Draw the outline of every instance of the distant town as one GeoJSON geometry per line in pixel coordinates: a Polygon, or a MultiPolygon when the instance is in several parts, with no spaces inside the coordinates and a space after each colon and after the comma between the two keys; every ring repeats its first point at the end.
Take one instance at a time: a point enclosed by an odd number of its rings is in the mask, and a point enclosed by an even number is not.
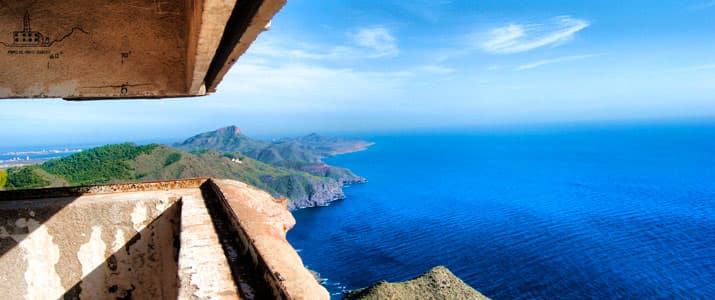
{"type": "Polygon", "coordinates": [[[39,164],[51,159],[59,158],[83,151],[84,150],[78,148],[74,149],[67,148],[65,149],[46,149],[31,151],[16,151],[0,153],[0,169],[4,169],[14,167],[18,167],[36,164],[39,164]]]}

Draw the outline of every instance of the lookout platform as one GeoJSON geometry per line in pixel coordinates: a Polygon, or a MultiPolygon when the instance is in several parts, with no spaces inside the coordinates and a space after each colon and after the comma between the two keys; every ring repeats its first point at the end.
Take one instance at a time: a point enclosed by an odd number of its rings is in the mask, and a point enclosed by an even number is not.
{"type": "Polygon", "coordinates": [[[261,190],[237,181],[200,178],[184,180],[11,191],[0,192],[0,290],[4,291],[4,299],[329,299],[328,292],[304,266],[298,254],[286,240],[286,232],[295,225],[295,220],[287,209],[285,200],[278,200],[261,190]]]}

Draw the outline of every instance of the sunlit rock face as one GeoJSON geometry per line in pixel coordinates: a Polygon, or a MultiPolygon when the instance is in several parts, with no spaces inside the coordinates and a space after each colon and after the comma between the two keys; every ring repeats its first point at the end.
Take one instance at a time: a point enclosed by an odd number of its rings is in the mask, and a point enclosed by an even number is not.
{"type": "Polygon", "coordinates": [[[346,294],[344,299],[349,300],[407,299],[452,299],[475,300],[486,300],[490,299],[465,283],[444,267],[439,266],[432,269],[426,273],[409,281],[398,283],[389,283],[385,281],[380,282],[372,286],[346,294]]]}

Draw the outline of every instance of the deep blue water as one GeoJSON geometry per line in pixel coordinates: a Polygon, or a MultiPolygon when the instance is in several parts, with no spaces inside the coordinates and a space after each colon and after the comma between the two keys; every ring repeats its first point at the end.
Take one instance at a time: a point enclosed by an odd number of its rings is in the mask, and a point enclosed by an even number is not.
{"type": "Polygon", "coordinates": [[[648,125],[511,131],[413,134],[364,137],[378,143],[367,151],[329,158],[328,163],[346,167],[369,179],[369,183],[346,188],[347,199],[326,207],[301,210],[294,213],[298,223],[288,236],[308,267],[320,273],[332,293],[367,286],[379,280],[400,281],[419,275],[435,265],[445,265],[466,282],[493,299],[557,298],[566,299],[603,298],[651,299],[662,298],[715,298],[715,125],[648,125]]]}

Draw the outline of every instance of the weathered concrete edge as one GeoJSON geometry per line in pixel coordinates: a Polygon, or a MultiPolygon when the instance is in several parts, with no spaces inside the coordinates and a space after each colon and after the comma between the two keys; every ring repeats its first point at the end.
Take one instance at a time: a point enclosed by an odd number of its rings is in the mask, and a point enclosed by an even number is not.
{"type": "MultiPolygon", "coordinates": [[[[276,244],[271,244],[272,248],[268,248],[263,244],[256,243],[256,240],[250,236],[256,237],[261,234],[265,235],[265,232],[253,232],[247,229],[250,226],[245,226],[241,223],[247,220],[241,220],[236,211],[237,207],[233,207],[226,197],[220,185],[213,180],[209,179],[204,185],[204,188],[210,188],[216,196],[221,205],[229,216],[232,224],[239,234],[242,242],[251,254],[258,269],[263,273],[263,277],[272,289],[274,299],[310,299],[312,300],[329,299],[329,292],[311,275],[306,275],[299,278],[283,278],[281,274],[296,274],[290,270],[283,270],[287,265],[277,261],[273,263],[266,261],[264,253],[271,251],[279,253],[292,252],[297,261],[291,261],[292,266],[299,265],[302,269],[304,267],[296,251],[288,242],[276,244]],[[306,294],[306,291],[319,291],[318,293],[306,294]],[[282,249],[276,249],[276,247],[285,247],[282,249]],[[312,285],[308,287],[300,285],[312,285]]],[[[261,191],[260,189],[250,186],[248,187],[261,191]]],[[[285,210],[287,211],[287,206],[284,202],[285,210]]],[[[288,257],[283,259],[292,260],[288,257]]]]}
{"type": "Polygon", "coordinates": [[[189,179],[162,181],[154,181],[138,182],[122,183],[98,185],[70,187],[44,188],[34,189],[14,190],[0,191],[0,201],[29,200],[70,197],[78,197],[84,195],[135,192],[156,191],[180,189],[193,188],[200,188],[210,178],[193,178],[189,179]]]}
{"type": "Polygon", "coordinates": [[[257,38],[260,33],[266,30],[271,20],[287,2],[287,0],[253,0],[251,1],[239,1],[227,23],[226,29],[212,62],[206,74],[205,81],[207,92],[211,93],[215,92],[225,75],[237,60],[241,56],[245,53],[250,46],[257,38]],[[247,14],[251,18],[246,18],[247,14]]]}

